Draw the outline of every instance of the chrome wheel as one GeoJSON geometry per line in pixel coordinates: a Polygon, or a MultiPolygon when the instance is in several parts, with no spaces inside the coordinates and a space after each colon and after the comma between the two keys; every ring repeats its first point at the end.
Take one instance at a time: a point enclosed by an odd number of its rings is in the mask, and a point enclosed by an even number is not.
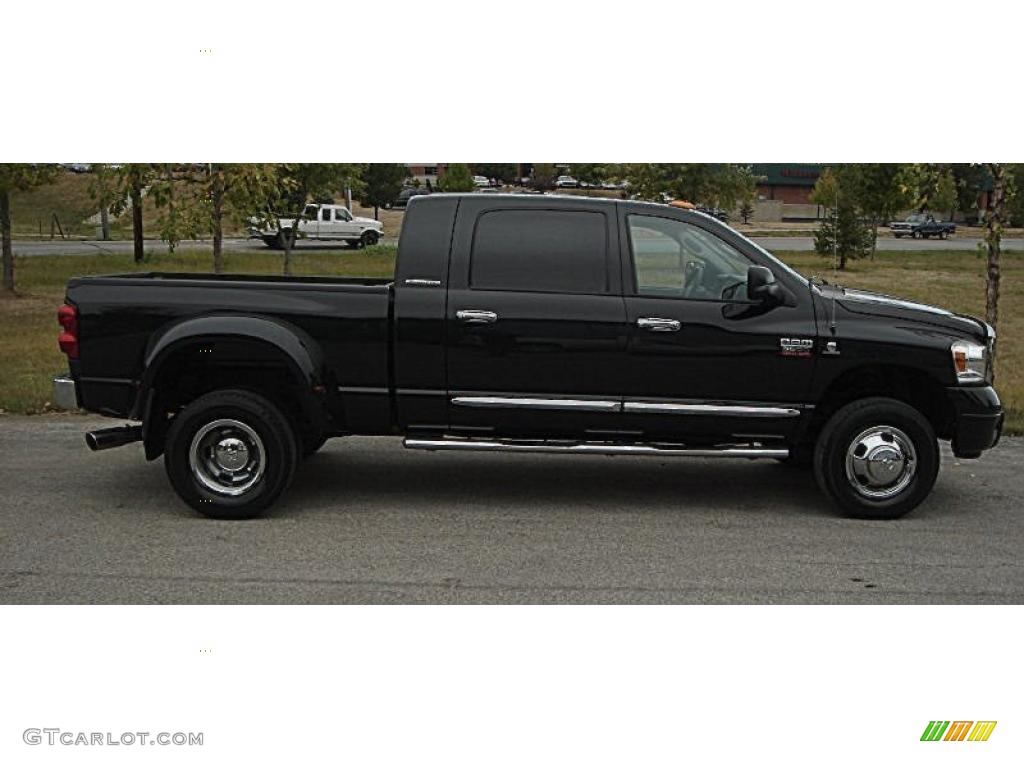
{"type": "Polygon", "coordinates": [[[845,462],[846,476],[852,486],[860,495],[873,500],[884,500],[896,496],[910,484],[914,477],[917,465],[917,456],[912,442],[904,432],[891,426],[875,426],[861,432],[850,444],[847,450],[845,462]]]}
{"type": "Polygon", "coordinates": [[[216,494],[228,496],[238,496],[245,493],[257,483],[263,474],[266,454],[261,439],[253,429],[242,422],[232,419],[219,419],[205,425],[197,431],[191,443],[189,461],[193,476],[203,487],[216,494]]]}

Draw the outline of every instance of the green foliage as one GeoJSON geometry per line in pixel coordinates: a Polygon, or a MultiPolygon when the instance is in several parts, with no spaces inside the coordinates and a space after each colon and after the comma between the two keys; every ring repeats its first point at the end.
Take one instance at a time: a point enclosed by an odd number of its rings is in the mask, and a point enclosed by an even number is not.
{"type": "Polygon", "coordinates": [[[968,216],[978,211],[978,202],[979,196],[991,179],[981,164],[952,164],[951,169],[956,183],[958,200],[957,209],[968,216]]]}
{"type": "Polygon", "coordinates": [[[506,184],[517,181],[518,168],[517,164],[511,163],[470,163],[472,173],[484,176],[490,179],[496,179],[506,184]]]}
{"type": "Polygon", "coordinates": [[[879,223],[891,221],[902,211],[919,207],[921,200],[921,191],[923,170],[921,166],[910,164],[872,163],[857,163],[837,166],[836,173],[843,189],[860,212],[861,216],[868,219],[876,228],[879,223]]]}
{"type": "Polygon", "coordinates": [[[657,164],[626,164],[619,169],[617,175],[629,181],[631,192],[641,199],[659,201],[666,197],[684,200],[697,204],[731,209],[744,199],[750,200],[755,194],[757,180],[748,166],[737,164],[711,164],[705,163],[673,164],[661,163],[657,164]]]}
{"type": "Polygon", "coordinates": [[[26,192],[36,187],[51,183],[55,180],[60,167],[50,164],[0,164],[0,234],[2,257],[3,288],[11,293],[15,290],[14,261],[12,248],[11,198],[13,192],[26,192]]]}
{"type": "Polygon", "coordinates": [[[590,163],[573,163],[570,169],[570,173],[579,181],[588,184],[595,185],[604,182],[608,177],[608,170],[604,164],[590,163]]]}
{"type": "Polygon", "coordinates": [[[439,177],[438,182],[439,189],[444,192],[464,192],[473,191],[475,187],[473,180],[473,175],[470,170],[468,165],[460,163],[448,164],[443,174],[439,177]]]}
{"type": "Polygon", "coordinates": [[[814,237],[816,252],[821,256],[838,259],[837,269],[846,269],[848,260],[864,258],[872,253],[875,241],[874,233],[864,222],[852,194],[845,188],[840,174],[831,168],[826,168],[816,183],[810,195],[811,202],[829,209],[828,217],[822,221],[814,237]]]}
{"type": "Polygon", "coordinates": [[[947,214],[951,219],[957,209],[959,200],[955,177],[950,169],[943,169],[937,174],[927,199],[927,206],[930,210],[947,214]]]}
{"type": "Polygon", "coordinates": [[[554,186],[556,175],[556,169],[553,163],[538,163],[534,165],[531,180],[531,185],[535,190],[542,191],[551,190],[554,186]]]}
{"type": "Polygon", "coordinates": [[[365,206],[374,208],[376,218],[379,207],[385,206],[393,202],[400,192],[408,176],[408,170],[405,164],[395,163],[372,163],[367,165],[362,175],[363,189],[358,198],[361,203],[365,206]]]}

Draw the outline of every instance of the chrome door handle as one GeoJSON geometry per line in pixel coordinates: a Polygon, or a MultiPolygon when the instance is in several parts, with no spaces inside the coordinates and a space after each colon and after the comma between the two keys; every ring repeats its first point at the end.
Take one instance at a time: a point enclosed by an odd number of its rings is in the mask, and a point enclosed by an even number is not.
{"type": "Polygon", "coordinates": [[[681,328],[681,322],[677,320],[666,318],[642,317],[637,319],[636,323],[639,328],[655,332],[678,332],[681,328]]]}
{"type": "Polygon", "coordinates": [[[498,317],[495,312],[484,310],[467,309],[467,310],[458,310],[455,317],[467,324],[492,324],[496,322],[498,317]]]}

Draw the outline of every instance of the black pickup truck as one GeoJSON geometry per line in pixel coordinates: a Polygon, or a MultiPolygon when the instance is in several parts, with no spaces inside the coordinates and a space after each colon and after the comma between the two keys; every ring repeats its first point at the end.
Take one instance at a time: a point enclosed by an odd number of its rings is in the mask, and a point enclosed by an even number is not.
{"type": "Polygon", "coordinates": [[[998,441],[1004,413],[989,380],[993,330],[982,321],[943,310],[806,279],[724,224],[706,215],[665,205],[581,197],[436,195],[411,199],[401,234],[394,279],[148,273],[72,278],[58,316],[71,372],[54,380],[56,403],[140,423],[90,432],[89,447],[101,449],[141,440],[148,460],[163,455],[167,474],[180,497],[201,513],[220,518],[249,518],[265,509],[286,490],[298,461],[332,437],[402,434],[409,449],[768,459],[813,467],[822,490],[850,515],[891,519],[917,506],[931,491],[939,466],[938,439],[951,440],[955,456],[974,459],[998,441]]]}

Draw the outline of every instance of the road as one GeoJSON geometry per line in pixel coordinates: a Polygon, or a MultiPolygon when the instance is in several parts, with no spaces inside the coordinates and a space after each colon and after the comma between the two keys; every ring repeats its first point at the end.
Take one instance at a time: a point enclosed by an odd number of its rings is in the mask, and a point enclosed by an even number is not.
{"type": "MultiPolygon", "coordinates": [[[[55,254],[74,255],[92,254],[98,252],[131,253],[133,249],[132,241],[94,241],[74,240],[36,241],[18,240],[13,243],[13,252],[19,256],[29,256],[55,254]]],[[[880,237],[877,248],[884,251],[975,251],[980,241],[974,238],[956,238],[945,240],[917,240],[905,238],[880,237]]],[[[757,236],[752,239],[769,251],[814,251],[813,237],[757,236]]],[[[224,248],[228,251],[263,249],[265,245],[256,240],[238,238],[224,240],[224,248]]],[[[296,251],[321,250],[339,250],[342,246],[338,243],[313,243],[299,242],[296,251]]],[[[212,247],[209,240],[190,240],[179,243],[178,249],[208,249],[212,247]]],[[[1004,250],[1024,250],[1024,238],[1003,238],[1002,245],[1004,250]]],[[[167,244],[157,240],[146,240],[146,251],[161,253],[167,252],[167,244]]],[[[397,244],[397,238],[387,237],[381,240],[382,244],[397,244]]]]}
{"type": "MultiPolygon", "coordinates": [[[[100,253],[133,254],[134,243],[129,240],[101,241],[97,240],[64,240],[42,241],[15,240],[12,245],[12,250],[16,256],[28,257],[42,255],[83,255],[100,253]]],[[[265,250],[266,246],[260,240],[240,238],[226,238],[223,242],[224,251],[265,250]]],[[[295,251],[328,250],[335,251],[344,249],[344,244],[339,242],[319,243],[300,242],[296,247],[295,251]]],[[[212,250],[211,240],[183,240],[178,243],[177,250],[212,250]]],[[[145,240],[145,251],[156,253],[166,253],[168,249],[167,243],[157,240],[145,240]]],[[[385,245],[398,243],[396,237],[383,237],[380,242],[385,245]]]]}
{"type": "Polygon", "coordinates": [[[229,523],[202,519],[178,501],[165,479],[162,462],[144,463],[138,445],[92,454],[81,439],[84,429],[113,422],[83,416],[17,417],[0,417],[0,602],[5,603],[871,603],[1020,603],[1024,598],[1024,526],[1020,525],[1024,439],[1007,439],[980,461],[959,463],[947,453],[933,497],[907,518],[891,522],[853,521],[835,516],[807,473],[766,462],[482,454],[435,454],[403,450],[395,438],[357,438],[333,441],[299,468],[292,489],[267,519],[229,523]]]}

